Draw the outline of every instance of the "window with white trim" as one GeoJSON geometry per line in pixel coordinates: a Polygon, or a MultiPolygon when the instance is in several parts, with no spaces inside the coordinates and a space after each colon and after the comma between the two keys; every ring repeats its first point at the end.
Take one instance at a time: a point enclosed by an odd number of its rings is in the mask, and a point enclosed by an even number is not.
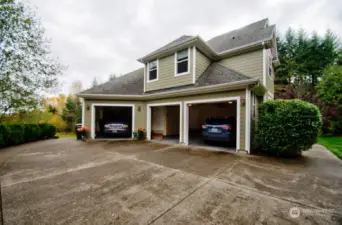
{"type": "Polygon", "coordinates": [[[272,76],[272,69],[273,65],[272,64],[273,58],[270,48],[268,52],[269,52],[268,56],[269,54],[268,65],[268,74],[271,78],[272,76]]]}
{"type": "Polygon", "coordinates": [[[176,53],[176,67],[175,65],[176,72],[176,76],[182,75],[188,73],[189,71],[189,53],[188,49],[187,49],[180,51],[176,53]]]}
{"type": "Polygon", "coordinates": [[[153,81],[158,79],[158,64],[157,60],[153,60],[155,61],[150,61],[148,64],[148,81],[153,81]]]}

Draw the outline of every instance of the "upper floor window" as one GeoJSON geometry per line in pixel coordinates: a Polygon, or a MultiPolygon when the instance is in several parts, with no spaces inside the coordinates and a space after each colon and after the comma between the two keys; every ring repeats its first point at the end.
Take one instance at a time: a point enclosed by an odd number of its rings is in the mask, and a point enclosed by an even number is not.
{"type": "Polygon", "coordinates": [[[158,80],[158,62],[159,61],[155,60],[148,63],[148,81],[153,81],[158,80]]]}
{"type": "Polygon", "coordinates": [[[187,49],[180,51],[176,53],[175,59],[176,63],[175,68],[176,74],[174,75],[178,76],[180,75],[187,74],[189,71],[189,50],[187,49]]]}
{"type": "Polygon", "coordinates": [[[269,52],[268,56],[269,54],[268,65],[268,74],[271,78],[272,76],[272,66],[273,68],[272,64],[273,58],[271,50],[267,51],[269,52]]]}

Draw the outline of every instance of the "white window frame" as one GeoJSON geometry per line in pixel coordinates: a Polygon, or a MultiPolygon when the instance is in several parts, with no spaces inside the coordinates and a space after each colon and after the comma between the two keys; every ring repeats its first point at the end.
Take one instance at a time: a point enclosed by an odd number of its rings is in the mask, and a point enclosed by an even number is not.
{"type": "Polygon", "coordinates": [[[158,81],[159,77],[159,59],[155,59],[157,60],[153,60],[147,63],[147,83],[149,83],[153,82],[158,81]],[[150,71],[151,71],[149,66],[150,62],[154,62],[152,61],[156,61],[156,68],[157,74],[156,72],[157,76],[156,79],[150,80],[150,71]]]}
{"type": "Polygon", "coordinates": [[[188,58],[181,61],[180,62],[183,62],[187,60],[188,62],[188,67],[187,65],[188,70],[186,72],[178,73],[177,74],[178,64],[179,63],[177,60],[177,56],[178,52],[183,51],[184,51],[184,49],[179,51],[175,52],[175,57],[174,55],[175,59],[174,57],[175,64],[174,68],[175,72],[175,76],[180,76],[185,75],[190,73],[190,57],[191,51],[190,53],[190,48],[188,48],[188,58]]]}
{"type": "Polygon", "coordinates": [[[267,72],[269,77],[272,78],[273,66],[272,61],[273,63],[273,58],[272,53],[270,49],[268,49],[268,66],[267,70],[268,68],[267,72]],[[271,69],[271,74],[270,71],[270,67],[271,69]]]}

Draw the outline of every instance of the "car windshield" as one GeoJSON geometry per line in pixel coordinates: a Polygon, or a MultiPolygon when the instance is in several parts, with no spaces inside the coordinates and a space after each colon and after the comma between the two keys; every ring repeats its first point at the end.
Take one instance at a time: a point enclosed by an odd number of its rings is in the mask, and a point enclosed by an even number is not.
{"type": "Polygon", "coordinates": [[[228,119],[230,118],[207,118],[205,122],[206,124],[217,125],[225,124],[229,124],[232,122],[228,119]]]}

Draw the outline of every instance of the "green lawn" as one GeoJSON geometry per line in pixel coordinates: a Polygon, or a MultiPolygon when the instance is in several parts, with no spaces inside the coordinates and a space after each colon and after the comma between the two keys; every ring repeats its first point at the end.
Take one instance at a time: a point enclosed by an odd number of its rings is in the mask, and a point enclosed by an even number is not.
{"type": "Polygon", "coordinates": [[[57,136],[60,138],[76,138],[76,134],[73,132],[57,132],[56,135],[57,136]]]}
{"type": "Polygon", "coordinates": [[[334,154],[341,159],[342,159],[342,137],[319,137],[318,140],[318,144],[320,144],[326,147],[327,148],[334,154]]]}

